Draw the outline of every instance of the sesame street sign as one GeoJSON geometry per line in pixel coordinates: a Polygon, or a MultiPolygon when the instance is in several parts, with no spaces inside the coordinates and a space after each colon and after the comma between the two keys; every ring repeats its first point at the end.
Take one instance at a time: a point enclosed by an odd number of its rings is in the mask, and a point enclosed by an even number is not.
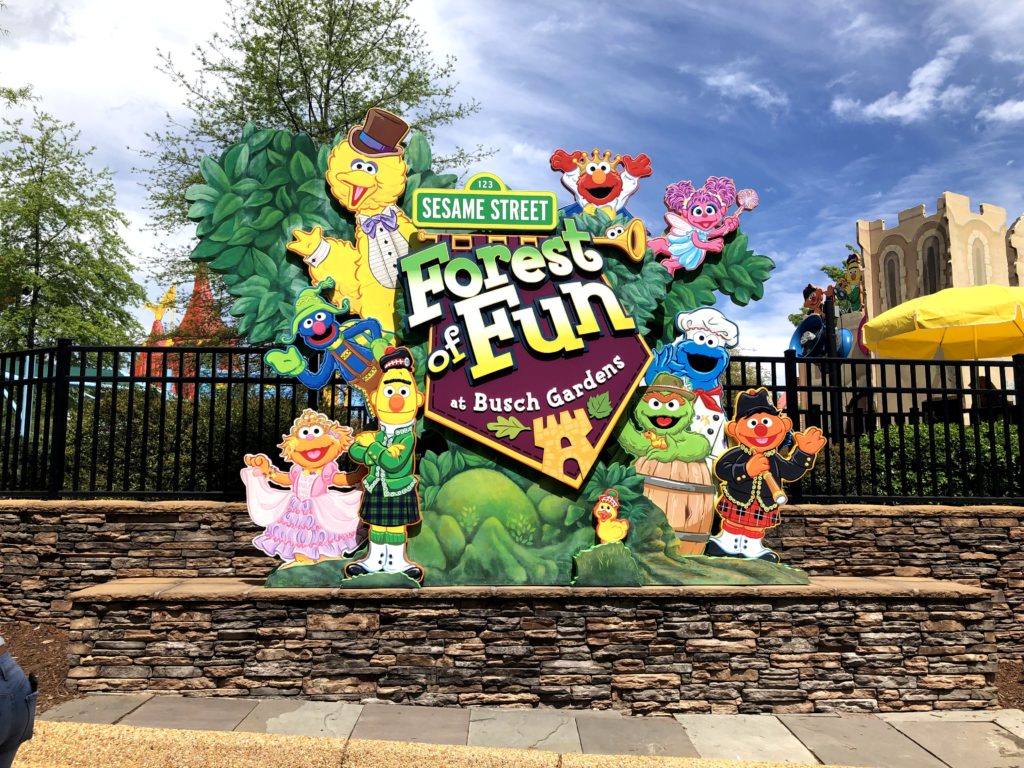
{"type": "Polygon", "coordinates": [[[442,229],[507,230],[552,230],[557,222],[556,195],[551,192],[510,190],[496,175],[482,172],[470,178],[463,190],[435,189],[417,189],[413,194],[413,223],[418,227],[442,229]]]}
{"type": "Polygon", "coordinates": [[[579,230],[569,218],[560,232],[543,237],[523,233],[488,237],[438,235],[436,243],[401,260],[409,329],[430,328],[425,416],[575,488],[580,488],[650,361],[650,351],[638,333],[636,323],[602,275],[605,260],[587,232],[579,230]],[[460,239],[481,242],[459,244],[460,239]]]}

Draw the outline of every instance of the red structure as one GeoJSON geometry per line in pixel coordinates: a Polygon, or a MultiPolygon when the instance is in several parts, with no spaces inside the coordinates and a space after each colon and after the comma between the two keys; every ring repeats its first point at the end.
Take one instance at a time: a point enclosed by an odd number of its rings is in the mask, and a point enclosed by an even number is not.
{"type": "MultiPolygon", "coordinates": [[[[214,301],[205,264],[196,269],[191,295],[180,323],[171,331],[165,330],[163,319],[166,312],[172,308],[175,294],[175,285],[170,288],[159,303],[146,305],[154,312],[155,318],[149,335],[143,345],[149,347],[169,347],[232,346],[237,343],[237,338],[221,318],[214,301]]],[[[164,352],[160,353],[142,353],[135,360],[133,375],[139,377],[163,377],[167,372],[174,379],[181,377],[188,378],[195,375],[200,353],[194,352],[178,354],[164,352]]],[[[194,398],[195,384],[185,382],[181,394],[187,398],[194,398]]],[[[171,393],[178,395],[178,383],[172,383],[171,393]]],[[[218,361],[217,368],[227,370],[227,364],[218,361]]]]}

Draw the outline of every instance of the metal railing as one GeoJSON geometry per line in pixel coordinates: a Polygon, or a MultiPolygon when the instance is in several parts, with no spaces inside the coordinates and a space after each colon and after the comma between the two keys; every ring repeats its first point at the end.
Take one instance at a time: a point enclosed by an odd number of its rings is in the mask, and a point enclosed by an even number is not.
{"type": "MultiPolygon", "coordinates": [[[[337,381],[319,393],[267,370],[263,349],[235,347],[84,347],[63,341],[53,348],[0,354],[0,496],[241,498],[239,475],[244,452],[278,454],[277,444],[303,407],[314,407],[359,431],[371,422],[360,391],[337,381]]],[[[1024,502],[1024,354],[1009,361],[960,362],[831,358],[801,359],[790,352],[781,357],[734,357],[722,383],[727,411],[739,391],[763,385],[784,405],[797,430],[818,425],[830,440],[811,473],[789,488],[793,501],[908,503],[1024,502]]]]}
{"type": "Polygon", "coordinates": [[[796,430],[818,425],[830,442],[804,480],[790,486],[792,500],[822,503],[1024,503],[1024,354],[1007,361],[928,361],[895,359],[799,358],[790,350],[782,357],[734,357],[723,384],[730,411],[736,393],[754,386],[764,386],[783,402],[796,430]]]}
{"type": "Polygon", "coordinates": [[[264,349],[233,347],[82,347],[62,340],[55,348],[0,354],[0,495],[57,497],[94,496],[237,498],[242,494],[238,473],[245,453],[263,452],[276,458],[278,442],[304,407],[313,407],[359,431],[369,420],[361,392],[338,381],[320,391],[307,389],[292,378],[280,377],[263,363],[264,349]]]}

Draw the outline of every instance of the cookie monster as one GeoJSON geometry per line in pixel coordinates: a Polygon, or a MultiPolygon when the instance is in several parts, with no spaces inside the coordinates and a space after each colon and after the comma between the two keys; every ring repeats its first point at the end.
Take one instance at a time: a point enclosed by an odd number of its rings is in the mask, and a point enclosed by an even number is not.
{"type": "Polygon", "coordinates": [[[726,418],[722,403],[721,377],[729,365],[731,349],[737,346],[739,338],[739,327],[714,308],[706,307],[689,312],[679,313],[675,319],[675,325],[680,334],[673,343],[657,350],[646,375],[646,383],[652,383],[659,373],[668,373],[682,378],[695,396],[693,431],[706,437],[712,448],[709,463],[727,449],[723,428],[726,418]]]}

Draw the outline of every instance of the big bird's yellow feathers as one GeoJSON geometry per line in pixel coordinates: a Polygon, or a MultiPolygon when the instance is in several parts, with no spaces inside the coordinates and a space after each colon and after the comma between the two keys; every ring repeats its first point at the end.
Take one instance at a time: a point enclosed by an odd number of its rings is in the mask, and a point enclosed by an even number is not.
{"type": "Polygon", "coordinates": [[[286,247],[303,257],[314,285],[328,277],[334,278],[336,287],[330,300],[338,306],[345,297],[350,301],[352,311],[364,317],[375,317],[388,331],[397,328],[394,310],[398,260],[408,252],[408,243],[417,230],[397,204],[406,186],[406,164],[397,146],[387,147],[391,152],[368,151],[367,142],[375,143],[367,133],[371,126],[369,113],[365,128],[357,125],[345,140],[336,146],[329,157],[326,178],[331,192],[338,202],[356,215],[355,243],[324,236],[320,226],[308,231],[297,229],[292,231],[293,241],[286,247]]]}

